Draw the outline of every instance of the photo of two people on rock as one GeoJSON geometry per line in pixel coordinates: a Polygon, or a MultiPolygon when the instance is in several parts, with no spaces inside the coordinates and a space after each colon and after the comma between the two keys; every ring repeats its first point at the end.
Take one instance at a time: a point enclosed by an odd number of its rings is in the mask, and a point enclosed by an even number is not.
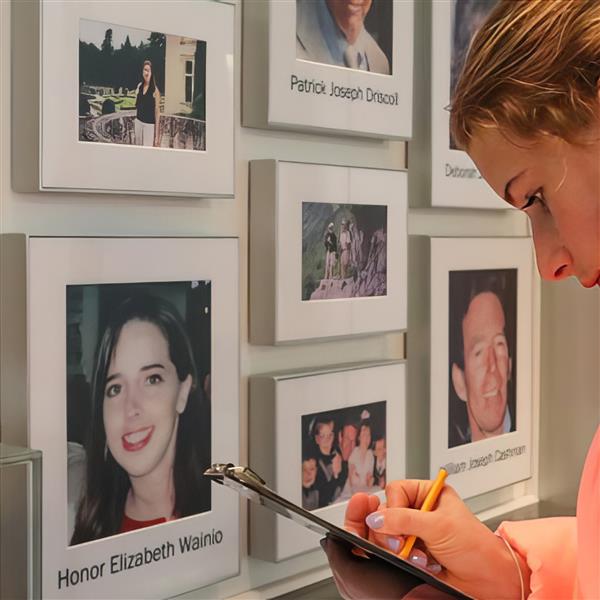
{"type": "Polygon", "coordinates": [[[302,202],[302,300],[317,300],[375,296],[385,296],[387,292],[387,206],[367,204],[341,204],[318,202],[302,202]]]}

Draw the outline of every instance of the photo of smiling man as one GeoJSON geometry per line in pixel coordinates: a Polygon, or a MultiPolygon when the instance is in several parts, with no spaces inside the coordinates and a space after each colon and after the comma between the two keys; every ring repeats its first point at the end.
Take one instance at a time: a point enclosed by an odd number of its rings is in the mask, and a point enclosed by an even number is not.
{"type": "Polygon", "coordinates": [[[516,430],[516,341],[517,269],[501,270],[455,271],[449,273],[449,407],[448,444],[449,448],[501,435],[516,430]]]}
{"type": "Polygon", "coordinates": [[[115,284],[67,286],[67,416],[69,539],[72,545],[144,528],[210,510],[210,487],[199,474],[210,464],[210,281],[141,284],[115,284]]]}
{"type": "Polygon", "coordinates": [[[386,75],[391,74],[392,70],[393,3],[388,0],[297,0],[296,21],[296,36],[297,58],[325,64],[386,75]]]}

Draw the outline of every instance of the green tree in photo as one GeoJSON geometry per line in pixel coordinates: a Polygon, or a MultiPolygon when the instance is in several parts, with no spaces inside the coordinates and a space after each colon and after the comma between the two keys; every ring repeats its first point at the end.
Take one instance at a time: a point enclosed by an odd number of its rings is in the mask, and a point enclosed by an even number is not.
{"type": "Polygon", "coordinates": [[[205,93],[206,73],[206,42],[198,41],[196,44],[196,49],[194,59],[194,96],[192,104],[192,108],[191,117],[201,120],[206,120],[206,97],[205,93]]]}

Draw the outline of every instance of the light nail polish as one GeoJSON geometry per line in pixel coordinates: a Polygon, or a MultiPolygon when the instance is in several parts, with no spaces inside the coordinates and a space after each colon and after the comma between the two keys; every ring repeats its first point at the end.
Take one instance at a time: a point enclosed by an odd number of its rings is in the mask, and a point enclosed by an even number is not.
{"type": "Polygon", "coordinates": [[[385,542],[387,545],[388,549],[392,551],[396,555],[400,549],[400,541],[398,538],[388,537],[386,541],[385,542]]]}
{"type": "Polygon", "coordinates": [[[428,563],[426,569],[435,575],[439,574],[442,570],[442,566],[440,564],[436,563],[428,563]]]}
{"type": "Polygon", "coordinates": [[[416,549],[411,552],[410,558],[410,562],[421,568],[427,568],[428,559],[425,553],[417,549],[416,549]]]}
{"type": "Polygon", "coordinates": [[[369,528],[373,529],[377,529],[381,528],[384,524],[384,518],[382,514],[378,512],[369,514],[366,518],[366,523],[369,528]]]}
{"type": "Polygon", "coordinates": [[[396,537],[388,536],[386,542],[388,549],[394,553],[398,553],[403,545],[405,539],[396,537]]]}

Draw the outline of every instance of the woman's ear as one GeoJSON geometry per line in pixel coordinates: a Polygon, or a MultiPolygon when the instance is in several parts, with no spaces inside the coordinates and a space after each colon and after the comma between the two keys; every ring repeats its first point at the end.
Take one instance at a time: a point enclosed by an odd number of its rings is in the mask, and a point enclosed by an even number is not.
{"type": "Polygon", "coordinates": [[[182,414],[185,410],[191,389],[192,383],[192,377],[190,373],[184,380],[184,381],[180,383],[180,388],[178,394],[176,405],[176,410],[178,414],[182,414]]]}
{"type": "Polygon", "coordinates": [[[453,363],[452,368],[452,378],[453,386],[457,396],[464,402],[467,402],[466,382],[465,381],[464,371],[455,363],[453,363]]]}

